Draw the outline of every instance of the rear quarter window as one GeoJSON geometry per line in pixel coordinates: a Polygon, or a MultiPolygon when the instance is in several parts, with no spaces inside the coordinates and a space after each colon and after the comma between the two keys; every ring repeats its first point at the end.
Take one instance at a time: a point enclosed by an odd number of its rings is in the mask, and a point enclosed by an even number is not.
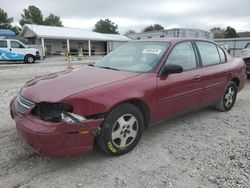
{"type": "Polygon", "coordinates": [[[219,54],[217,48],[215,44],[209,42],[199,41],[197,42],[196,42],[201,58],[203,66],[206,66],[220,63],[221,62],[219,54]]]}
{"type": "Polygon", "coordinates": [[[226,59],[224,51],[219,47],[217,47],[219,52],[221,62],[223,63],[226,62],[226,59]]]}

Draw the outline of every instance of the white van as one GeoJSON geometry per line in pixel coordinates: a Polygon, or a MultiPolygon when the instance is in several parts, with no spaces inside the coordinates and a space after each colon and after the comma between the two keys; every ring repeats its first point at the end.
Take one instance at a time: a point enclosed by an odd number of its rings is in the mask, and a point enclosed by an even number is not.
{"type": "Polygon", "coordinates": [[[0,61],[23,61],[26,63],[33,63],[36,61],[34,60],[40,59],[39,51],[36,49],[32,48],[28,48],[20,41],[13,39],[4,39],[0,38],[0,61]]]}

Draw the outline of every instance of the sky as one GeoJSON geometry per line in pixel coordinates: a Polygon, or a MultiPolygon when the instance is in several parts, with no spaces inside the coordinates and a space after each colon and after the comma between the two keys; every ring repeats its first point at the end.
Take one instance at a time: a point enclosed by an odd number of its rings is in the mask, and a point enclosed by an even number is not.
{"type": "Polygon", "coordinates": [[[14,18],[14,23],[17,24],[21,18],[22,11],[30,5],[35,5],[40,9],[45,17],[52,13],[61,17],[64,27],[84,28],[90,30],[92,30],[96,22],[100,19],[108,18],[117,24],[120,33],[124,33],[130,29],[141,32],[146,26],[157,23],[162,25],[165,29],[178,28],[190,28],[208,30],[214,27],[220,27],[225,28],[228,26],[234,27],[237,32],[246,31],[250,31],[250,15],[249,11],[250,5],[250,0],[87,0],[20,0],[1,0],[0,7],[8,13],[8,16],[14,18]]]}

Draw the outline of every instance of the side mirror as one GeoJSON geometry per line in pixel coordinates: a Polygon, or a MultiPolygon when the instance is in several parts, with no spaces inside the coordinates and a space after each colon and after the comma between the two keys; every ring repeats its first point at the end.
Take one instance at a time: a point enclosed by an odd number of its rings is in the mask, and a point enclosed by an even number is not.
{"type": "Polygon", "coordinates": [[[183,72],[183,70],[182,66],[179,65],[169,64],[165,66],[163,70],[162,75],[166,75],[170,74],[179,73],[183,72]]]}

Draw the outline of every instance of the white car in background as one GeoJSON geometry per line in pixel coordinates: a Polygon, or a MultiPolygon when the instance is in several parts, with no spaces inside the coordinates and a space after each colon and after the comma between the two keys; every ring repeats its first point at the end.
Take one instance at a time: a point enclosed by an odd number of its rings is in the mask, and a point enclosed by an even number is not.
{"type": "Polygon", "coordinates": [[[246,64],[246,71],[249,79],[250,77],[250,43],[247,43],[244,49],[242,51],[241,49],[240,55],[241,59],[242,57],[245,62],[246,64]]]}
{"type": "Polygon", "coordinates": [[[40,59],[40,55],[38,50],[33,48],[29,48],[24,45],[21,41],[13,39],[1,39],[0,37],[0,61],[23,61],[26,63],[33,63],[36,61],[34,60],[40,59]]]}

